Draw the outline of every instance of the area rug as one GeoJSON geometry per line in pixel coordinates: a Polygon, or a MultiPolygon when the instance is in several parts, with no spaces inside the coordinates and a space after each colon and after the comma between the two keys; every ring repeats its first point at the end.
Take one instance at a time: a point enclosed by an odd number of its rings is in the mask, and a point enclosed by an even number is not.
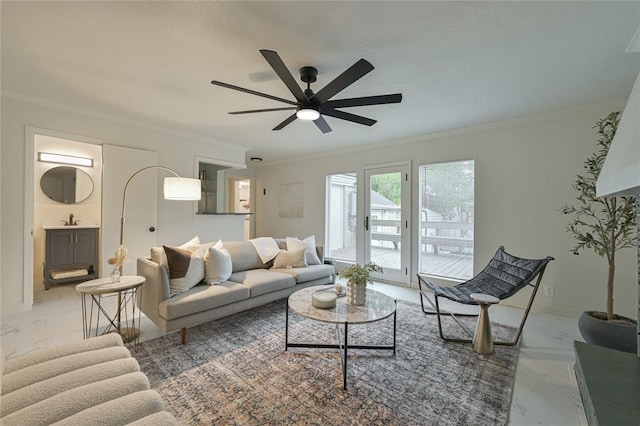
{"type": "MultiPolygon", "coordinates": [[[[494,425],[508,423],[518,349],[514,347],[496,347],[495,356],[482,356],[474,353],[470,344],[445,343],[438,337],[436,317],[423,315],[418,305],[398,301],[397,316],[397,354],[388,351],[350,350],[348,360],[348,389],[343,391],[340,358],[335,349],[291,348],[285,352],[285,300],[189,329],[186,346],[180,345],[178,335],[172,334],[141,343],[133,354],[150,380],[152,388],[159,392],[167,410],[175,416],[180,424],[233,425],[494,425]]],[[[335,325],[310,320],[290,313],[290,342],[336,343],[335,325]]],[[[377,323],[349,326],[349,343],[354,344],[392,344],[392,318],[377,323]]],[[[503,338],[514,333],[512,329],[493,324],[493,336],[503,338]]]]}

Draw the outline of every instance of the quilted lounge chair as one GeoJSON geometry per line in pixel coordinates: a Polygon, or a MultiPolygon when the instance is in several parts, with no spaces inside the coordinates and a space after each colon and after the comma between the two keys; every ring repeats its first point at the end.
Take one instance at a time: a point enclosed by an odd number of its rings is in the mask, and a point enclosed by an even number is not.
{"type": "Polygon", "coordinates": [[[437,314],[439,333],[441,338],[446,341],[471,343],[472,339],[465,339],[448,337],[443,334],[441,316],[446,315],[452,317],[471,338],[473,334],[455,316],[477,316],[477,314],[464,314],[448,312],[441,312],[438,299],[443,297],[459,303],[470,305],[478,305],[471,297],[471,294],[480,293],[496,297],[500,300],[508,298],[527,286],[533,287],[532,293],[516,334],[512,341],[493,341],[497,345],[515,346],[519,341],[523,328],[547,265],[554,258],[549,256],[543,259],[526,259],[517,257],[505,252],[504,247],[500,246],[496,253],[483,270],[471,279],[458,285],[450,287],[435,285],[426,280],[424,276],[418,274],[418,279],[422,309],[425,314],[437,314]],[[432,306],[435,311],[425,309],[425,300],[432,306]],[[433,295],[427,294],[426,289],[432,290],[433,295]],[[429,296],[434,296],[432,301],[429,296]]]}

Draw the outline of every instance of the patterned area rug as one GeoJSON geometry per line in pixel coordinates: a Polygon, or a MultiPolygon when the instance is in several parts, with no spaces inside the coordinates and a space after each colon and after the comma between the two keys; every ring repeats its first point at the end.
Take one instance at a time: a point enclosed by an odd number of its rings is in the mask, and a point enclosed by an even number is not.
{"type": "MultiPolygon", "coordinates": [[[[285,300],[189,329],[185,346],[180,345],[178,336],[173,334],[142,343],[134,355],[151,381],[151,386],[161,394],[167,410],[176,416],[180,424],[235,425],[293,424],[298,425],[492,425],[508,423],[518,347],[496,347],[496,355],[485,357],[474,353],[470,344],[445,343],[437,336],[436,317],[423,315],[418,305],[398,301],[397,318],[397,354],[390,351],[350,350],[348,362],[348,390],[342,390],[342,373],[339,355],[335,349],[291,348],[285,353],[285,300]]],[[[337,339],[334,325],[309,320],[290,313],[290,342],[335,343],[337,339]]],[[[377,323],[349,326],[349,343],[392,344],[392,317],[377,323]]],[[[512,334],[514,329],[493,325],[493,335],[502,338],[512,334]]]]}

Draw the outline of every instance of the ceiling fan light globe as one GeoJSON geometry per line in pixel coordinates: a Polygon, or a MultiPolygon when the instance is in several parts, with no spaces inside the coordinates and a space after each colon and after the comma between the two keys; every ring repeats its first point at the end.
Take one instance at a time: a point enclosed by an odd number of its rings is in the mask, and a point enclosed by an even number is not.
{"type": "Polygon", "coordinates": [[[297,118],[303,120],[307,120],[311,121],[316,120],[320,117],[320,113],[318,110],[311,108],[302,108],[297,110],[296,115],[297,118]]]}

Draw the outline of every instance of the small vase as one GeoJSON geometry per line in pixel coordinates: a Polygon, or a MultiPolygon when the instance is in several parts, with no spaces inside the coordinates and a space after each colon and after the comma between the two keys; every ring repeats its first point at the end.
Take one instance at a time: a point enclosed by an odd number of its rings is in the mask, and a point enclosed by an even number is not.
{"type": "Polygon", "coordinates": [[[347,286],[347,303],[353,305],[360,306],[365,304],[366,300],[366,284],[354,284],[348,281],[347,286]]]}
{"type": "Polygon", "coordinates": [[[111,273],[110,275],[112,284],[113,283],[121,282],[120,281],[120,268],[116,266],[116,267],[113,268],[111,273]]]}

